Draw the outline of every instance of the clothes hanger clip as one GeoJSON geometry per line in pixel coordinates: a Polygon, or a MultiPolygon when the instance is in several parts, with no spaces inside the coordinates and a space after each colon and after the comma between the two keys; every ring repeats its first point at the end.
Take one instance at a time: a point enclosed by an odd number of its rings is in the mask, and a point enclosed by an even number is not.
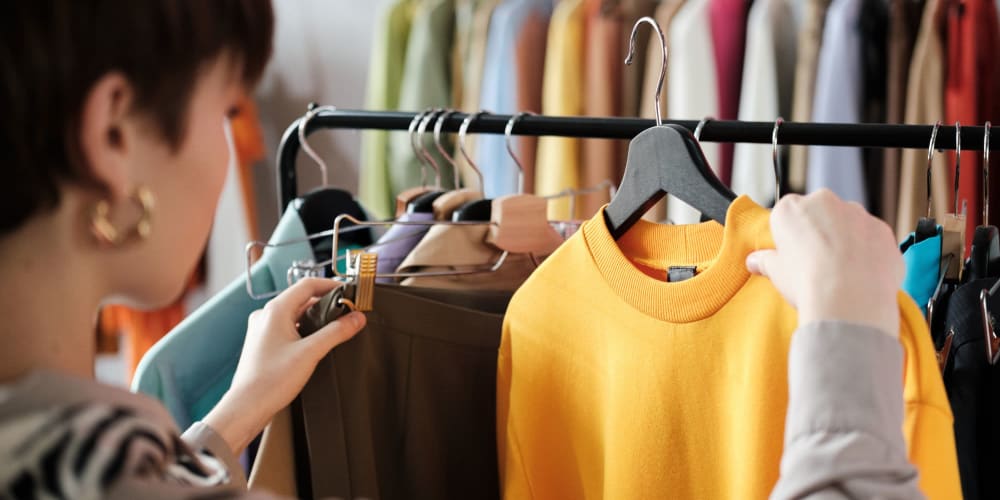
{"type": "Polygon", "coordinates": [[[355,285],[355,295],[353,300],[345,297],[340,297],[339,302],[354,311],[368,312],[373,310],[374,291],[378,256],[373,252],[347,250],[346,274],[354,279],[355,285]]]}

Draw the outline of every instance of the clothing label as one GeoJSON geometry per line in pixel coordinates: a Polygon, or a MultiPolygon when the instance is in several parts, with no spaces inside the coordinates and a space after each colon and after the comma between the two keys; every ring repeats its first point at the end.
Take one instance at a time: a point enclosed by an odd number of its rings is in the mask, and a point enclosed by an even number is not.
{"type": "Polygon", "coordinates": [[[668,282],[680,282],[691,278],[695,276],[697,270],[697,266],[670,266],[667,273],[668,282]]]}

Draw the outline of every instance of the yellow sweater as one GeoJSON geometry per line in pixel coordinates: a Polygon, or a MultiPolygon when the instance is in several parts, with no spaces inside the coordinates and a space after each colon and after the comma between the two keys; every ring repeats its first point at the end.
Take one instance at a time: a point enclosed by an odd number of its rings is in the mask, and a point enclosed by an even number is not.
{"type": "MultiPolygon", "coordinates": [[[[791,336],[797,325],[797,315],[765,278],[749,276],[744,264],[748,252],[773,247],[766,210],[742,196],[730,207],[725,228],[713,222],[682,226],[658,225],[641,221],[616,243],[606,228],[601,211],[545,262],[515,294],[506,316],[498,363],[498,444],[502,486],[505,498],[716,499],[766,498],[778,479],[787,402],[787,357],[791,336]],[[667,267],[696,264],[699,274],[685,281],[666,283],[667,267]]],[[[926,325],[915,303],[902,297],[900,341],[904,349],[905,436],[910,460],[920,472],[920,488],[931,498],[961,498],[950,410],[926,325]]]]}

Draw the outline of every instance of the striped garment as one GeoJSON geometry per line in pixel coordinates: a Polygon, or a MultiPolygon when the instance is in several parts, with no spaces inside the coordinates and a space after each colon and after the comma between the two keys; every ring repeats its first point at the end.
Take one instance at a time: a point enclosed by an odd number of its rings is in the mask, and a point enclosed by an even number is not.
{"type": "Polygon", "coordinates": [[[210,487],[227,484],[230,478],[224,464],[206,450],[192,450],[171,430],[138,415],[133,408],[102,403],[78,403],[20,415],[5,421],[0,426],[0,498],[62,498],[89,499],[104,498],[115,483],[125,477],[190,486],[210,487]]]}

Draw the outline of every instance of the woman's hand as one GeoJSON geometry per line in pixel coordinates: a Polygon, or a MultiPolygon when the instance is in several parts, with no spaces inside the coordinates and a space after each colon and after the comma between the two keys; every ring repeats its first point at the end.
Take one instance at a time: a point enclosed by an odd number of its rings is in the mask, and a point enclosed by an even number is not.
{"type": "Polygon", "coordinates": [[[338,287],[339,283],[326,279],[310,278],[300,281],[266,304],[264,308],[250,315],[246,339],[231,387],[212,411],[204,419],[230,446],[235,454],[239,454],[255,436],[259,434],[275,414],[289,404],[301,391],[320,361],[330,350],[351,338],[366,325],[364,313],[353,312],[325,326],[310,336],[301,338],[297,330],[297,323],[302,314],[323,296],[338,287]]]}
{"type": "Polygon", "coordinates": [[[897,296],[905,271],[905,266],[893,234],[888,225],[869,214],[859,204],[845,202],[827,189],[806,196],[788,195],[781,198],[772,211],[770,223],[776,249],[757,251],[747,257],[747,267],[753,273],[767,277],[789,303],[798,309],[800,326],[820,320],[841,320],[873,326],[894,337],[898,335],[899,319],[897,296]]]}

